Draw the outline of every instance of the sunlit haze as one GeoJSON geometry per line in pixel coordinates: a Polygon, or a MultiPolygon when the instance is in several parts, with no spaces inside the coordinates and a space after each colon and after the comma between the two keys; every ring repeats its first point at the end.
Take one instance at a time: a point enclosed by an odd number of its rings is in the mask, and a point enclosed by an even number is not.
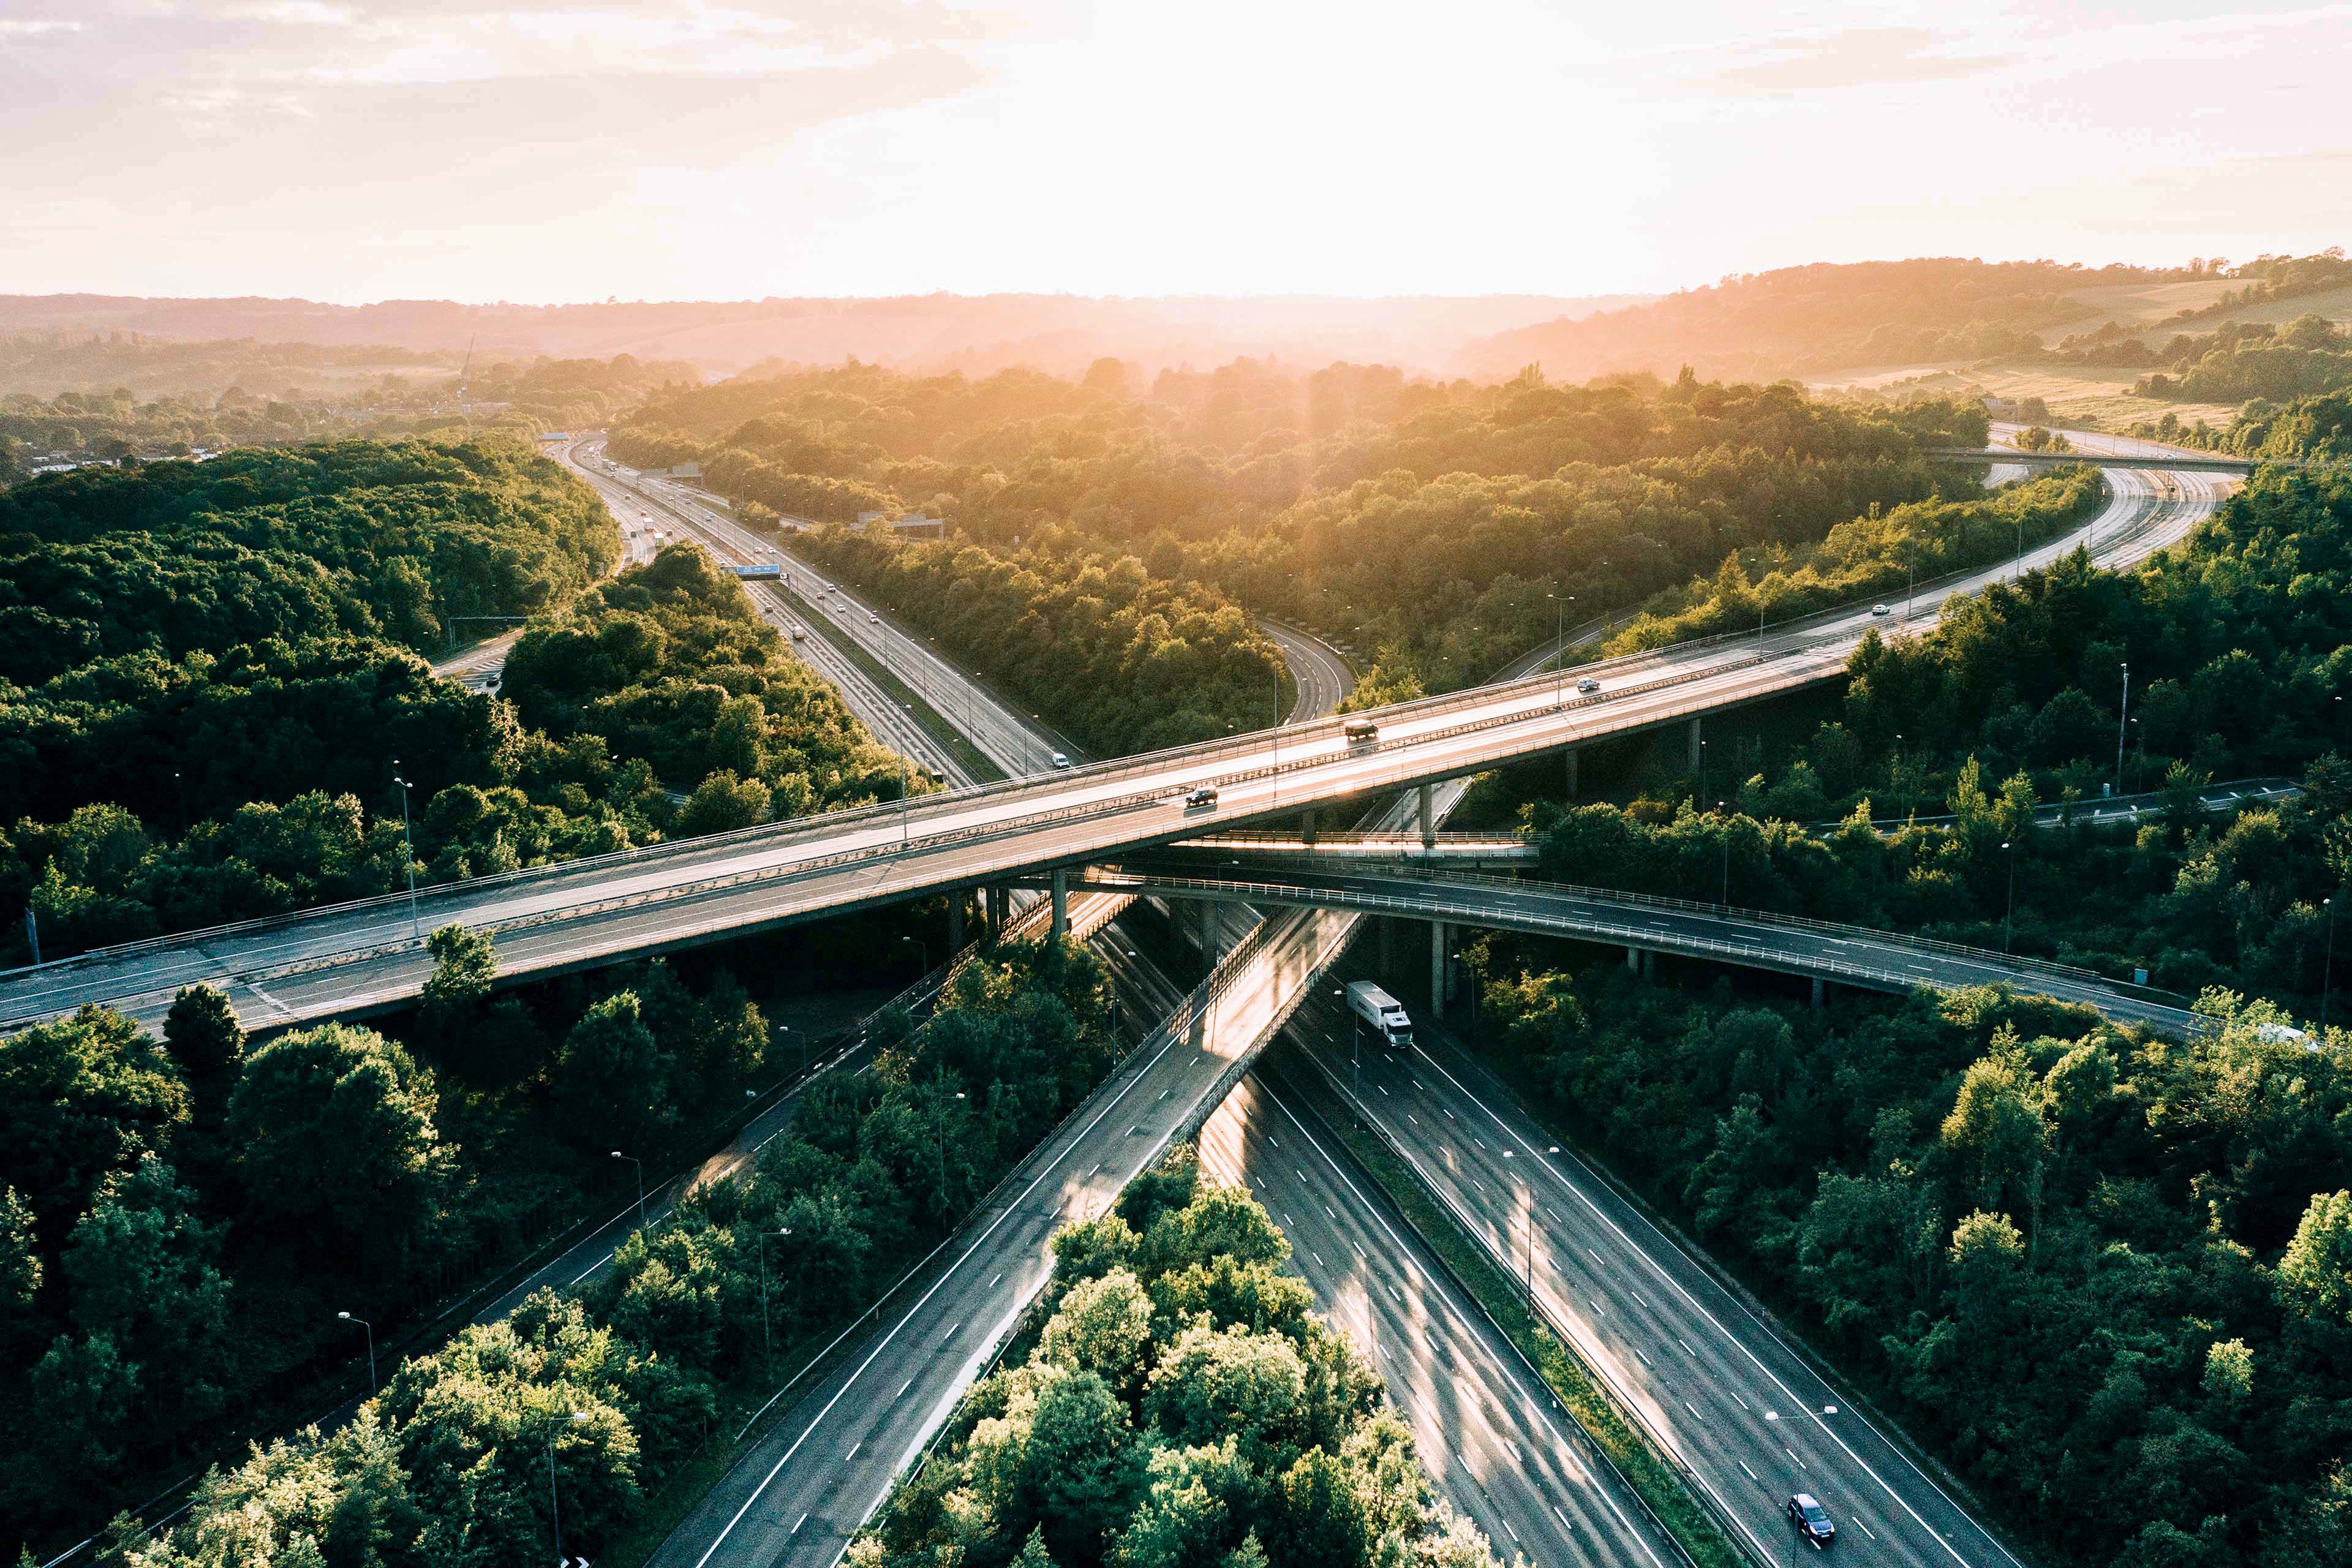
{"type": "Polygon", "coordinates": [[[678,5],[573,0],[10,0],[0,11],[0,290],[550,300],[979,292],[1430,294],[1657,290],[1795,262],[1930,254],[2153,262],[2322,247],[2352,232],[2352,146],[2338,85],[2352,6],[2243,9],[2197,0],[2114,5],[1580,5],[927,4],[758,0],[678,5]]]}

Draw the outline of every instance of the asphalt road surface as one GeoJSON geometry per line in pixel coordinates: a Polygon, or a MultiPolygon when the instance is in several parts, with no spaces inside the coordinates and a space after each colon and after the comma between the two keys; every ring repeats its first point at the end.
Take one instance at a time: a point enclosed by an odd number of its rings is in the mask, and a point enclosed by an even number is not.
{"type": "Polygon", "coordinates": [[[2021,1568],[2008,1550],[1791,1347],[1780,1331],[1570,1152],[1557,1152],[1553,1139],[1444,1028],[1416,1017],[1416,1047],[1408,1055],[1356,1046],[1351,1020],[1331,996],[1318,994],[1300,1012],[1292,1030],[1324,1072],[1331,1091],[1396,1143],[1469,1231],[1516,1277],[1531,1271],[1540,1306],[1652,1432],[1696,1476],[1765,1561],[1785,1560],[1791,1540],[1780,1510],[1792,1491],[1810,1490],[1831,1510],[1839,1528],[1838,1552],[1862,1568],[2021,1568]]]}

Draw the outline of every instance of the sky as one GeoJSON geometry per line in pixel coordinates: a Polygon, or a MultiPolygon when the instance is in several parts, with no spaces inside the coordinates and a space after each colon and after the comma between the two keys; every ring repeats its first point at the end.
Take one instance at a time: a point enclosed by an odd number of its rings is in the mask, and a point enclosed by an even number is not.
{"type": "Polygon", "coordinates": [[[2352,5],[2238,7],[2193,0],[1988,4],[1451,4],[873,0],[0,0],[0,292],[553,301],[1014,291],[1106,295],[1591,293],[1664,290],[1778,266],[1922,255],[2161,263],[2352,242],[2352,120],[2340,99],[2352,5]]]}

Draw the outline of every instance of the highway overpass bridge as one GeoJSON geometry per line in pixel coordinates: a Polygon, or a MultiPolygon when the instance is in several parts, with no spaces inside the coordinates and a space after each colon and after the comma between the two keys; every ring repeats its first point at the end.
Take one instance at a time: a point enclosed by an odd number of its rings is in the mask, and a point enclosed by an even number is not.
{"type": "Polygon", "coordinates": [[[2197,1024],[2185,996],[2108,979],[2089,969],[1799,916],[1427,866],[1300,868],[1283,859],[1235,862],[1192,852],[1085,869],[1077,880],[1089,889],[1200,903],[1337,910],[1426,923],[1430,931],[1431,994],[1449,998],[1452,987],[1447,963],[1450,927],[1497,929],[1622,947],[1630,968],[1659,952],[1811,978],[1817,1005],[1827,982],[1899,994],[1924,984],[1948,990],[1995,984],[2095,1007],[2108,1017],[2185,1033],[2197,1024]]]}
{"type": "Polygon", "coordinates": [[[1731,634],[1555,674],[1516,679],[1353,716],[1377,722],[1377,739],[1351,742],[1338,718],[939,795],[129,944],[0,975],[0,1029],[15,1029],[97,1002],[157,1024],[179,986],[205,982],[223,988],[249,1028],[266,1029],[407,1006],[431,971],[422,936],[457,921],[493,938],[503,982],[528,980],[905,900],[1097,862],[1212,832],[1257,826],[1419,789],[1425,831],[1429,785],[1606,739],[1680,726],[1696,772],[1705,716],[1837,679],[1863,635],[1925,630],[1948,601],[2090,542],[2103,563],[2134,562],[2180,538],[2219,499],[2174,503],[2123,473],[2113,502],[2089,525],[2013,561],[1925,587],[1904,607],[1848,606],[1754,633],[1731,634]],[[1216,786],[1213,806],[1188,806],[1187,793],[1200,784],[1216,786]]]}

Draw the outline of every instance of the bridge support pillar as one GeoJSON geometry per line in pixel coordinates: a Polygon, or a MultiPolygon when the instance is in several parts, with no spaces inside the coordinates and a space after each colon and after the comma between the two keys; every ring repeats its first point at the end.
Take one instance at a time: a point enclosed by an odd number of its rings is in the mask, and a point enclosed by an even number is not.
{"type": "Polygon", "coordinates": [[[1011,896],[1009,887],[1001,884],[989,887],[986,890],[987,918],[991,942],[1002,942],[1006,936],[1010,921],[1011,896]]]}
{"type": "Polygon", "coordinates": [[[1370,917],[1378,930],[1380,973],[1384,980],[1394,973],[1393,934],[1396,921],[1387,917],[1370,917]]]}
{"type": "Polygon", "coordinates": [[[1825,984],[1822,978],[1816,976],[1811,978],[1811,1007],[1816,1014],[1823,1009],[1825,995],[1825,984]]]}
{"type": "Polygon", "coordinates": [[[1068,875],[1066,868],[1056,867],[1052,873],[1051,892],[1051,934],[1057,941],[1068,935],[1067,902],[1068,899],[1068,875]]]}
{"type": "Polygon", "coordinates": [[[1625,966],[1630,973],[1639,973],[1641,965],[1641,951],[1635,947],[1628,946],[1625,950],[1625,966]]]}
{"type": "Polygon", "coordinates": [[[956,889],[948,896],[948,952],[951,955],[961,952],[965,942],[965,895],[962,889],[956,889]]]}
{"type": "Polygon", "coordinates": [[[1571,801],[1577,798],[1579,794],[1579,751],[1575,748],[1569,748],[1565,753],[1565,798],[1571,801]]]}
{"type": "Polygon", "coordinates": [[[1204,899],[1197,901],[1198,920],[1196,940],[1204,964],[1213,967],[1221,956],[1219,935],[1219,910],[1214,900],[1204,899]]]}
{"type": "Polygon", "coordinates": [[[1424,849],[1433,849],[1435,842],[1435,821],[1433,813],[1433,786],[1423,783],[1417,787],[1419,830],[1424,849]]]}
{"type": "Polygon", "coordinates": [[[1646,982],[1654,982],[1656,952],[1653,950],[1643,950],[1641,955],[1641,969],[1642,978],[1646,982]]]}
{"type": "Polygon", "coordinates": [[[1446,957],[1447,924],[1442,921],[1431,923],[1430,983],[1433,1014],[1442,1016],[1446,1000],[1445,991],[1447,975],[1446,957]]]}
{"type": "Polygon", "coordinates": [[[1308,846],[1314,846],[1318,842],[1318,813],[1310,809],[1303,814],[1301,821],[1302,842],[1308,846]]]}
{"type": "Polygon", "coordinates": [[[1698,775],[1702,763],[1702,745],[1701,719],[1694,718],[1688,722],[1686,737],[1686,773],[1694,778],[1698,775]]]}

